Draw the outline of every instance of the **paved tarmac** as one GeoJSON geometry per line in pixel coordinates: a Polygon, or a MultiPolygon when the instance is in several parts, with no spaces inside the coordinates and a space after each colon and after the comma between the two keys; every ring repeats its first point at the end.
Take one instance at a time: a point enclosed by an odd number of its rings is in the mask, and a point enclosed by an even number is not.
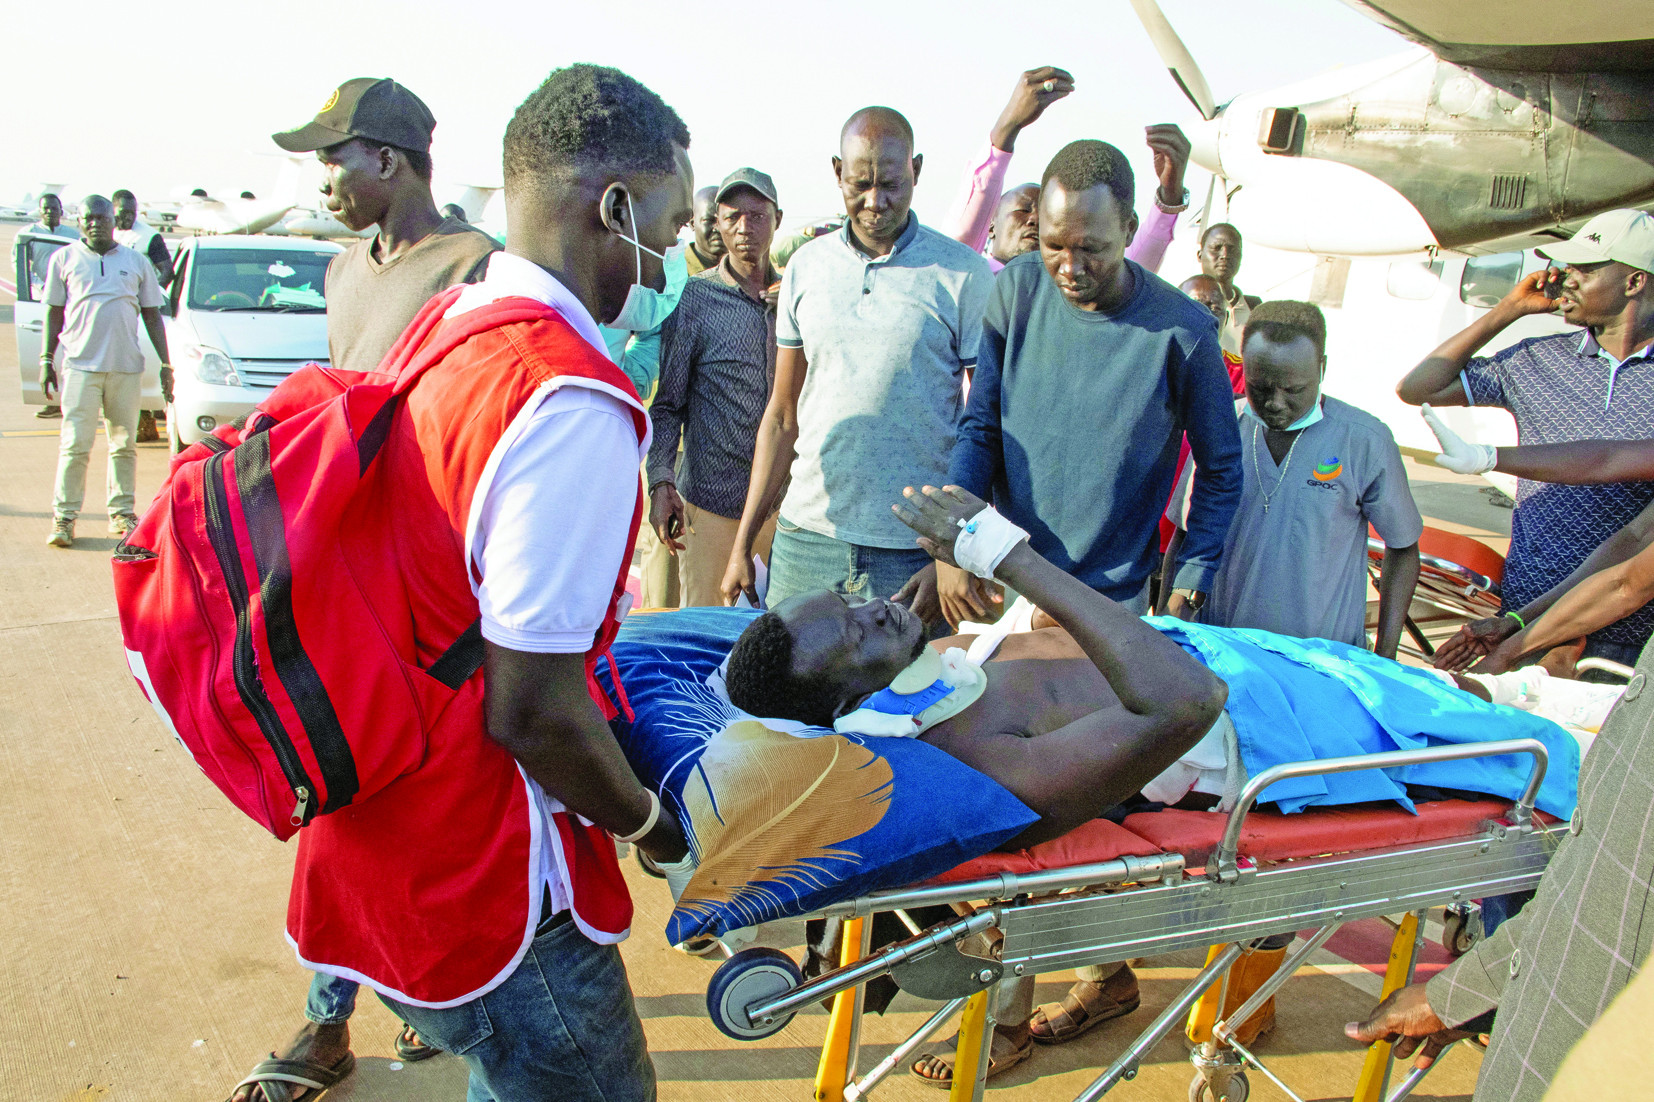
{"type": "MultiPolygon", "coordinates": [[[[218,794],[164,730],[125,671],[112,597],[101,493],[105,457],[101,435],[90,465],[88,503],[73,550],[47,548],[57,422],[38,422],[18,398],[13,328],[0,324],[0,845],[0,1100],[214,1101],[299,1025],[308,980],[281,935],[293,850],[269,838],[218,794]]],[[[807,1100],[826,1017],[814,1007],[769,1041],[739,1045],[716,1032],[704,1013],[704,989],[713,965],[670,950],[661,936],[669,901],[664,886],[629,867],[638,913],[633,935],[623,948],[666,1101],[807,1100]]],[[[1385,939],[1370,923],[1340,938],[1285,990],[1278,1029],[1257,1049],[1307,1099],[1348,1098],[1362,1055],[1342,1037],[1341,1024],[1371,1008],[1385,939]]],[[[1045,1050],[992,1084],[990,1097],[1041,1102],[1073,1098],[1171,998],[1199,964],[1196,953],[1150,959],[1142,969],[1143,1009],[1061,1048],[1045,1050]]],[[[464,1064],[450,1055],[404,1067],[391,1050],[398,1023],[376,998],[365,996],[352,1023],[359,1071],[327,1097],[333,1102],[457,1102],[465,1096],[464,1064]]],[[[1111,1094],[1123,1102],[1185,1099],[1191,1070],[1176,1035],[1153,1051],[1140,1076],[1111,1094]]],[[[881,1058],[934,1008],[902,994],[888,1016],[866,1020],[864,1067],[881,1058]]],[[[1480,1057],[1459,1047],[1414,1097],[1468,1099],[1480,1057]]],[[[139,501],[149,501],[166,470],[164,444],[139,445],[139,501]]],[[[903,1074],[892,1077],[874,1096],[889,1102],[936,1102],[943,1094],[903,1074]]],[[[1474,485],[1421,470],[1421,480],[1476,507],[1474,485]]],[[[1456,527],[1497,536],[1500,513],[1466,515],[1456,527]]],[[[1055,975],[1041,985],[1040,1001],[1059,999],[1068,981],[1055,975]]],[[[1254,1099],[1286,1097],[1254,1074],[1254,1099]]],[[[0,227],[7,256],[12,227],[0,227]]]]}

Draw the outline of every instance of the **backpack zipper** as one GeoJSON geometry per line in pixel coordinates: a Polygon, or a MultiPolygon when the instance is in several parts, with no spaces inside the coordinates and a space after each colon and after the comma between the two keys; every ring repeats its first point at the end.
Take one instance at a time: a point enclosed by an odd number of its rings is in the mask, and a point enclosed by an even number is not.
{"type": "Polygon", "coordinates": [[[248,609],[248,588],[229,515],[223,465],[230,452],[214,455],[204,465],[207,537],[217,557],[236,618],[236,634],[232,657],[232,671],[237,690],[273,751],[296,800],[290,820],[297,827],[307,822],[313,785],[260,678],[248,609]]]}

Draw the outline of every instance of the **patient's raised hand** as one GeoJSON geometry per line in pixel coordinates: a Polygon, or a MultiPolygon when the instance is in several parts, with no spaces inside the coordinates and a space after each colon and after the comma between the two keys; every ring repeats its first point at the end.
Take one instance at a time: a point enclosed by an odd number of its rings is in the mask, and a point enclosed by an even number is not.
{"type": "Polygon", "coordinates": [[[1439,646],[1431,661],[1436,668],[1458,673],[1490,653],[1500,644],[1520,630],[1519,624],[1508,615],[1474,620],[1462,626],[1454,636],[1439,646]]]}
{"type": "Polygon", "coordinates": [[[919,489],[910,486],[904,489],[904,501],[891,506],[900,519],[918,534],[917,543],[935,559],[950,566],[957,566],[953,551],[963,524],[986,507],[986,503],[958,486],[948,486],[940,489],[930,486],[919,489]]]}

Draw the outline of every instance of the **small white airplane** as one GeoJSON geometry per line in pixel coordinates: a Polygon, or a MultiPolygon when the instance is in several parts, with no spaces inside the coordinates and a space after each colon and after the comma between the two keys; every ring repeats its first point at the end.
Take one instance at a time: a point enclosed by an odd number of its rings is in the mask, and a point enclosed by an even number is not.
{"type": "MultiPolygon", "coordinates": [[[[377,227],[370,227],[361,231],[352,231],[324,207],[300,207],[291,212],[292,216],[284,220],[279,227],[272,227],[264,232],[323,238],[367,238],[375,235],[377,227]]],[[[493,198],[501,189],[496,186],[466,185],[457,198],[447,201],[456,203],[465,211],[466,219],[473,224],[481,224],[493,198]]]]}
{"type": "MultiPolygon", "coordinates": [[[[176,230],[195,233],[228,234],[254,234],[267,231],[281,222],[301,199],[306,157],[285,157],[274,186],[267,192],[268,198],[244,197],[221,199],[211,197],[198,189],[179,203],[171,224],[176,230]]],[[[243,196],[252,196],[251,192],[242,192],[243,196]]]]}

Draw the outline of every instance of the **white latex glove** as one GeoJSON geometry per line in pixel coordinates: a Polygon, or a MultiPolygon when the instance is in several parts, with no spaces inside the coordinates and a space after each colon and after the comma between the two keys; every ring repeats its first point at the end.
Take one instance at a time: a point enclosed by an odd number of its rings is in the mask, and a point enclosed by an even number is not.
{"type": "Polygon", "coordinates": [[[681,898],[697,867],[692,851],[678,862],[658,865],[664,875],[675,904],[681,898]]]}
{"type": "Polygon", "coordinates": [[[1497,449],[1492,446],[1477,444],[1466,441],[1443,423],[1427,402],[1421,408],[1422,416],[1441,444],[1442,453],[1434,457],[1434,462],[1442,467],[1461,474],[1476,475],[1490,471],[1497,465],[1497,449]]]}

